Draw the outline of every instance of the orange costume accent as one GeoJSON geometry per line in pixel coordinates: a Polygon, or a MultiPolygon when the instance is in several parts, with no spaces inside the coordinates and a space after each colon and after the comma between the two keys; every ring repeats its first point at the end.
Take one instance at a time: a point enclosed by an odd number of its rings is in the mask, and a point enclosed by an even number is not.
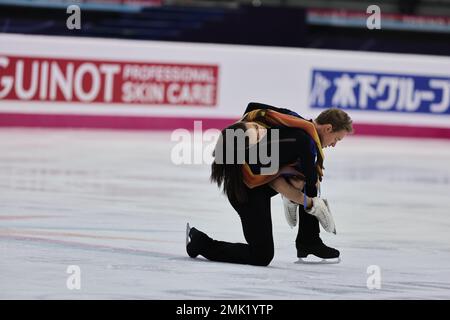
{"type": "MultiPolygon", "coordinates": [[[[292,115],[285,114],[268,109],[257,109],[247,113],[238,121],[245,122],[256,122],[266,128],[271,128],[274,126],[279,126],[297,128],[304,130],[313,140],[315,143],[318,151],[317,156],[316,166],[319,180],[322,181],[323,171],[323,166],[324,156],[319,136],[313,123],[309,121],[302,119],[292,115]]],[[[282,174],[290,173],[299,176],[304,176],[295,169],[296,162],[284,166],[278,171],[271,174],[254,174],[247,163],[243,163],[242,168],[244,182],[248,188],[254,188],[271,182],[282,174]]]]}

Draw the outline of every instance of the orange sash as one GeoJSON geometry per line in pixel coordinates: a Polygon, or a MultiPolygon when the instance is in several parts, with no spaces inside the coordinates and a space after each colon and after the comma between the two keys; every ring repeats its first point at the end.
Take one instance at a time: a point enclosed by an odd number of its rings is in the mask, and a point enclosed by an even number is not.
{"type": "MultiPolygon", "coordinates": [[[[316,164],[319,181],[322,181],[323,171],[323,166],[324,156],[319,136],[313,123],[295,116],[281,113],[268,109],[257,109],[247,113],[238,121],[247,122],[256,122],[267,128],[270,128],[274,126],[279,126],[299,128],[305,131],[315,141],[318,151],[316,164]]],[[[295,169],[296,162],[283,167],[275,173],[267,175],[255,174],[251,171],[250,166],[246,163],[242,164],[242,168],[244,183],[250,188],[252,188],[266,184],[274,180],[282,174],[289,173],[300,176],[304,176],[295,169]]]]}

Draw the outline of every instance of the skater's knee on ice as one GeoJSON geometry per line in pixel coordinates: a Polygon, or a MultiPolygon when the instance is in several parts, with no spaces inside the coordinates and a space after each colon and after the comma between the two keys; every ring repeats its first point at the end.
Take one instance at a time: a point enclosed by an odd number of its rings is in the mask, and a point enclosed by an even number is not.
{"type": "Polygon", "coordinates": [[[274,251],[273,248],[266,248],[266,250],[261,250],[261,249],[253,251],[251,262],[252,265],[263,266],[268,266],[273,259],[274,255],[274,251]]]}
{"type": "Polygon", "coordinates": [[[273,259],[273,255],[271,256],[263,256],[255,257],[253,261],[253,265],[260,266],[268,266],[271,262],[273,259]]]}

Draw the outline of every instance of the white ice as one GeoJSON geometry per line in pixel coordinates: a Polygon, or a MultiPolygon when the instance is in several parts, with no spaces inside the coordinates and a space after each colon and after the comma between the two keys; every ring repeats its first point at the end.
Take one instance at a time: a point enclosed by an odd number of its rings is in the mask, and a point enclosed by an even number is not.
{"type": "Polygon", "coordinates": [[[153,132],[26,129],[0,129],[0,299],[379,299],[450,299],[450,141],[362,137],[349,137],[332,149],[326,150],[325,171],[322,194],[328,198],[336,221],[337,235],[321,233],[324,242],[341,250],[342,262],[336,265],[296,265],[295,231],[285,223],[280,196],[271,200],[276,254],[269,267],[210,262],[202,258],[192,259],[185,254],[185,223],[189,222],[216,239],[235,242],[244,241],[238,216],[217,188],[208,182],[209,168],[208,164],[174,165],[170,157],[175,142],[170,142],[170,132],[153,132]],[[67,288],[67,268],[71,265],[80,266],[80,290],[67,288]],[[380,288],[369,289],[376,275],[367,272],[374,264],[380,271],[380,288]]]}

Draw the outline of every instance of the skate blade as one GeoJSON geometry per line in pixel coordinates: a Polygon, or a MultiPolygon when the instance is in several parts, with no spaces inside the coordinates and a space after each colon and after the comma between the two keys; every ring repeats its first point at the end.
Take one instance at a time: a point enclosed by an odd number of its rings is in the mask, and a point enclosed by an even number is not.
{"type": "Polygon", "coordinates": [[[309,257],[303,258],[299,258],[299,260],[294,263],[299,264],[337,264],[341,262],[341,261],[340,257],[336,258],[329,259],[325,259],[313,256],[313,257],[307,256],[309,257]]]}
{"type": "Polygon", "coordinates": [[[187,223],[186,228],[186,247],[189,244],[190,240],[189,234],[190,232],[190,228],[191,230],[189,223],[187,223]]]}

